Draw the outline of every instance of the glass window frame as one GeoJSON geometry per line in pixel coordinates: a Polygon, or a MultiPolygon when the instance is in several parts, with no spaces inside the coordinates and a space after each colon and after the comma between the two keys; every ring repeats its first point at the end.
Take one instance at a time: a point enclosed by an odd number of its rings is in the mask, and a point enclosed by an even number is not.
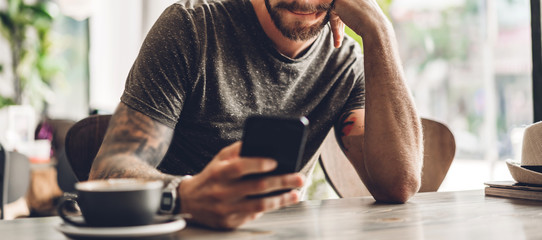
{"type": "Polygon", "coordinates": [[[542,121],[542,46],[541,23],[541,15],[540,0],[531,0],[531,26],[532,46],[533,80],[532,78],[533,96],[533,100],[534,122],[542,121]]]}

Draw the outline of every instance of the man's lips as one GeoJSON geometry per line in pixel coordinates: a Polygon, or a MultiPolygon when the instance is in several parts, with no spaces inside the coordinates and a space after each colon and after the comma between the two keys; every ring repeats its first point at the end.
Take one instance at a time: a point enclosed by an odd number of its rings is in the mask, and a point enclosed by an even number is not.
{"type": "Polygon", "coordinates": [[[317,11],[311,12],[301,12],[293,10],[291,10],[289,11],[297,15],[311,15],[317,13],[317,11]]]}
{"type": "Polygon", "coordinates": [[[320,17],[326,13],[327,12],[321,11],[313,11],[309,12],[292,10],[286,10],[295,16],[305,18],[317,19],[322,18],[320,17]]]}

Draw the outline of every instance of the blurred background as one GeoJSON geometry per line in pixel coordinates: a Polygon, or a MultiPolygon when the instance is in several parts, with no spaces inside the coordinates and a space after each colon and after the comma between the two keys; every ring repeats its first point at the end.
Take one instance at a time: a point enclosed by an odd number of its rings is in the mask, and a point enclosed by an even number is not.
{"type": "MultiPolygon", "coordinates": [[[[445,123],[455,135],[457,147],[456,157],[440,190],[445,191],[483,188],[483,182],[493,180],[512,180],[503,161],[510,159],[519,161],[524,126],[533,122],[532,67],[530,0],[379,0],[380,4],[394,25],[408,83],[421,116],[445,123]]],[[[38,0],[34,1],[0,0],[1,24],[0,51],[0,144],[16,149],[14,142],[25,140],[9,132],[17,121],[21,131],[27,131],[30,126],[34,127],[45,119],[58,119],[79,120],[93,113],[113,113],[123,90],[126,77],[137,55],[144,37],[162,11],[176,1],[168,0],[38,0]],[[13,111],[32,119],[28,125],[12,119],[13,111]],[[16,110],[22,105],[26,110],[16,110]]],[[[379,56],[364,56],[368,59],[379,56]]]]}

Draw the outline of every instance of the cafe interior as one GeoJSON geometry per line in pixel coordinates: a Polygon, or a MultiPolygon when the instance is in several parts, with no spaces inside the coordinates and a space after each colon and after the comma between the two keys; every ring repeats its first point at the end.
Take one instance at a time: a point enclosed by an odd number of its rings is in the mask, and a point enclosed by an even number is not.
{"type": "MultiPolygon", "coordinates": [[[[342,152],[331,131],[322,145],[319,160],[313,169],[300,203],[265,214],[260,218],[235,230],[224,231],[188,224],[178,216],[176,221],[140,227],[72,227],[59,217],[59,206],[69,194],[77,194],[76,184],[87,180],[89,167],[101,143],[110,117],[119,103],[126,79],[146,35],[162,12],[177,0],[0,0],[0,154],[0,239],[68,239],[89,238],[215,239],[429,239],[542,239],[537,227],[542,220],[542,174],[534,171],[531,181],[516,175],[514,166],[525,165],[525,156],[542,159],[542,132],[527,134],[529,128],[542,119],[542,64],[540,0],[376,0],[393,25],[408,87],[414,100],[423,128],[424,146],[421,190],[405,204],[387,204],[375,202],[342,152]],[[521,193],[492,191],[512,188],[524,183],[521,193]],[[533,143],[539,143],[540,155],[526,153],[533,143]]],[[[363,46],[361,38],[347,28],[345,32],[363,46]]]]}

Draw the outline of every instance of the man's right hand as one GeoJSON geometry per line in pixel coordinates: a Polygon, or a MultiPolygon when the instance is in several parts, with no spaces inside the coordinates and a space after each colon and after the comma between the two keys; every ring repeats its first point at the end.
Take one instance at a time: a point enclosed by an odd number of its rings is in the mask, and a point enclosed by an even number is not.
{"type": "Polygon", "coordinates": [[[247,196],[268,193],[278,190],[298,188],[303,185],[303,176],[298,173],[287,174],[256,179],[240,179],[245,175],[268,172],[276,168],[276,161],[266,158],[250,158],[240,157],[241,142],[236,142],[220,151],[201,173],[183,181],[179,187],[181,202],[181,213],[188,213],[192,215],[191,221],[215,228],[232,229],[258,217],[266,212],[297,203],[300,195],[296,189],[280,195],[260,198],[247,198],[247,196]]]}

